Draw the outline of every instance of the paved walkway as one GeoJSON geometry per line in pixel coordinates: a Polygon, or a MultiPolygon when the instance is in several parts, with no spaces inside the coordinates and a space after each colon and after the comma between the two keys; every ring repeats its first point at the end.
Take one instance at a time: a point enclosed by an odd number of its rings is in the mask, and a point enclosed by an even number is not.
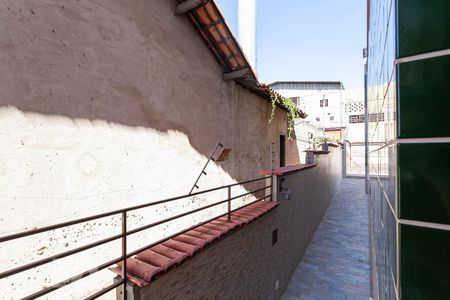
{"type": "Polygon", "coordinates": [[[352,299],[369,299],[370,293],[368,219],[368,211],[363,179],[345,178],[333,198],[324,218],[307,249],[302,260],[292,276],[290,282],[281,300],[292,300],[305,299],[309,300],[352,299]]]}

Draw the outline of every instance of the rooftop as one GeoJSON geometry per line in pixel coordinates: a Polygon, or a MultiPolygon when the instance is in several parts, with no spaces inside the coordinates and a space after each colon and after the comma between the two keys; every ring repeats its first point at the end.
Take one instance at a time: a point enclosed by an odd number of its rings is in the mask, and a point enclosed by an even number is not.
{"type": "Polygon", "coordinates": [[[270,87],[276,90],[279,89],[285,89],[314,90],[345,90],[343,83],[339,81],[276,81],[269,84],[270,87]]]}
{"type": "Polygon", "coordinates": [[[224,17],[220,10],[214,1],[203,1],[198,4],[199,1],[181,1],[177,9],[177,14],[187,14],[218,62],[223,66],[225,80],[233,80],[238,84],[271,102],[269,88],[258,81],[256,74],[226,22],[224,17]],[[188,5],[192,2],[192,6],[188,5]]]}

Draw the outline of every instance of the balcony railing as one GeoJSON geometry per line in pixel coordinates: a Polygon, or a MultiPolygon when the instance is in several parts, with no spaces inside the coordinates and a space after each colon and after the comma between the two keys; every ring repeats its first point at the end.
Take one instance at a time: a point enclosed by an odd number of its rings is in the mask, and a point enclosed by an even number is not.
{"type": "MultiPolygon", "coordinates": [[[[123,285],[125,291],[127,282],[127,268],[126,259],[131,257],[151,247],[192,229],[207,223],[213,220],[227,215],[230,222],[231,213],[237,210],[268,198],[272,201],[272,192],[273,180],[271,176],[264,177],[214,188],[198,192],[170,198],[112,211],[48,226],[25,231],[0,237],[0,243],[21,239],[38,234],[52,231],[90,221],[117,215],[121,215],[121,233],[87,244],[77,248],[7,270],[0,273],[0,280],[58,260],[105,244],[117,240],[121,239],[121,256],[52,285],[51,285],[21,299],[34,299],[43,296],[116,264],[122,261],[122,277],[121,279],[91,295],[84,299],[95,299],[101,296],[119,286],[123,285]],[[182,199],[227,189],[227,199],[216,202],[179,214],[129,230],[127,228],[127,218],[129,212],[138,210],[182,199]],[[132,235],[142,231],[183,217],[224,203],[228,203],[227,212],[214,217],[191,226],[138,249],[128,252],[127,249],[127,238],[132,235]],[[264,183],[264,187],[241,194],[233,196],[231,192],[232,187],[256,182],[265,181],[270,182],[270,184],[264,183]],[[264,197],[260,197],[253,201],[237,208],[232,209],[231,201],[256,193],[266,191],[264,197]],[[266,192],[270,187],[270,193],[266,192]]],[[[123,296],[126,300],[126,294],[124,291],[123,296]]]]}

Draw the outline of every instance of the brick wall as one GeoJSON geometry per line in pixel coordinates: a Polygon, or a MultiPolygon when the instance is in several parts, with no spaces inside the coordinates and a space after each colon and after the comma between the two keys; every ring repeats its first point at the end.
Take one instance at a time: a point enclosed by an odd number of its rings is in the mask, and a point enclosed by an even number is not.
{"type": "Polygon", "coordinates": [[[317,166],[312,168],[278,178],[278,185],[283,178],[283,186],[291,191],[291,196],[289,200],[284,200],[280,194],[277,198],[280,204],[277,208],[246,226],[241,228],[208,247],[202,252],[175,269],[161,276],[148,286],[142,289],[130,287],[129,292],[134,300],[154,299],[279,299],[287,285],[291,276],[304,253],[329,204],[337,183],[341,177],[341,150],[332,148],[329,154],[316,155],[317,166]],[[272,234],[275,229],[278,233],[277,243],[272,246],[272,234]],[[276,281],[280,284],[276,290],[276,281]]]}

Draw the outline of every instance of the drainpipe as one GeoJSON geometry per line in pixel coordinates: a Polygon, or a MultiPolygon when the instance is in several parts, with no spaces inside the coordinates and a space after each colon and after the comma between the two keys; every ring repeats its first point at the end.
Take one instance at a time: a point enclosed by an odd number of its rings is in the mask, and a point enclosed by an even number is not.
{"type": "Polygon", "coordinates": [[[365,120],[364,124],[365,132],[365,193],[369,195],[369,165],[368,161],[369,159],[368,155],[369,151],[368,140],[368,113],[367,108],[368,110],[367,83],[367,61],[364,66],[364,100],[365,120]]]}

